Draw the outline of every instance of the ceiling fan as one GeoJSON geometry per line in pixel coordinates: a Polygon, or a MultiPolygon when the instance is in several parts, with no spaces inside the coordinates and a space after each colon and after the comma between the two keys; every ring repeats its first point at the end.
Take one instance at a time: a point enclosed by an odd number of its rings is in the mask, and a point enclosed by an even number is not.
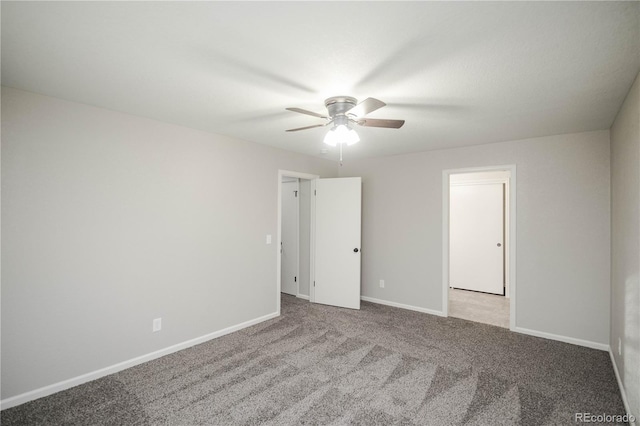
{"type": "Polygon", "coordinates": [[[336,96],[325,99],[325,106],[329,114],[326,115],[299,108],[285,108],[287,110],[320,118],[327,120],[326,123],[285,130],[291,132],[326,126],[333,124],[333,126],[324,138],[324,142],[329,145],[333,146],[340,145],[341,149],[343,144],[352,145],[360,140],[358,135],[352,128],[354,124],[367,127],[396,128],[401,128],[406,121],[400,120],[365,118],[366,115],[386,105],[384,102],[374,98],[368,98],[358,104],[356,98],[345,96],[336,96]]]}

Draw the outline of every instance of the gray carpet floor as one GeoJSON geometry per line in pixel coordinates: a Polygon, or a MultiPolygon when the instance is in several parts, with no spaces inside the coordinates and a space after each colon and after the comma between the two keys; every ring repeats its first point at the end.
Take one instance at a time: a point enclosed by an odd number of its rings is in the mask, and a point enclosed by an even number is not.
{"type": "Polygon", "coordinates": [[[2,412],[1,425],[315,425],[319,424],[346,425],[542,425],[575,424],[573,415],[577,412],[625,414],[609,356],[606,352],[514,333],[502,328],[454,318],[445,318],[363,302],[360,311],[318,305],[290,296],[282,296],[282,316],[275,319],[97,380],[2,412]]]}

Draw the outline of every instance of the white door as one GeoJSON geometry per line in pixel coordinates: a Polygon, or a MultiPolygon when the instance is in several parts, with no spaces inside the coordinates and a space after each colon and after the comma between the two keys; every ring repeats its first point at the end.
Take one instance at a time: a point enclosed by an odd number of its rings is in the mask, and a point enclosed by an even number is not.
{"type": "Polygon", "coordinates": [[[504,295],[504,185],[500,183],[485,184],[451,185],[450,190],[450,283],[451,287],[504,295]]]}
{"type": "Polygon", "coordinates": [[[361,212],[361,177],[352,178],[322,179],[316,180],[315,255],[315,273],[314,302],[324,304],[355,309],[360,309],[360,274],[361,212]]]}
{"type": "Polygon", "coordinates": [[[281,203],[282,203],[281,216],[281,292],[292,295],[297,295],[298,291],[297,277],[298,273],[298,201],[299,185],[297,179],[294,181],[286,182],[282,182],[281,203]]]}

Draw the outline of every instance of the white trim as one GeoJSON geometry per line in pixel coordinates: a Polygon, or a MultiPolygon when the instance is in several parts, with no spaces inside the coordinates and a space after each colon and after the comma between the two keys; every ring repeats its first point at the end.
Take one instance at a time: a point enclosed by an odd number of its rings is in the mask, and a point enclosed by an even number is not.
{"type": "MultiPolygon", "coordinates": [[[[281,300],[280,296],[281,292],[281,260],[280,245],[282,234],[281,224],[282,216],[281,206],[282,198],[282,188],[281,186],[283,177],[292,177],[300,179],[306,179],[311,181],[312,191],[315,189],[315,180],[320,176],[298,172],[279,169],[277,177],[277,217],[276,254],[276,291],[275,295],[276,299],[276,311],[279,316],[281,309],[281,300]]],[[[311,259],[310,272],[310,276],[313,276],[314,244],[315,233],[314,222],[314,215],[313,211],[315,204],[315,200],[313,197],[311,203],[311,221],[310,252],[311,259]]],[[[311,287],[312,280],[309,282],[311,287]]]]}
{"type": "Polygon", "coordinates": [[[442,275],[442,316],[448,316],[449,269],[449,204],[450,174],[492,171],[510,171],[508,200],[509,206],[508,249],[508,257],[505,259],[508,263],[508,278],[507,282],[509,289],[508,293],[510,302],[510,330],[515,331],[517,318],[516,311],[516,203],[516,165],[493,166],[443,170],[442,175],[442,275]]]}
{"type": "Polygon", "coordinates": [[[365,296],[361,296],[360,299],[363,301],[400,308],[429,314],[439,316],[445,316],[443,312],[426,308],[403,304],[369,297],[365,296]]]}
{"type": "Polygon", "coordinates": [[[441,309],[444,317],[448,317],[449,291],[450,284],[449,281],[449,213],[450,193],[450,172],[444,169],[442,177],[442,251],[442,274],[443,286],[446,287],[442,292],[442,307],[441,309]]]}
{"type": "Polygon", "coordinates": [[[510,331],[519,333],[547,339],[554,340],[576,345],[590,348],[599,350],[608,351],[609,349],[609,345],[575,338],[539,331],[520,327],[516,327],[510,331]]]}
{"type": "MultiPolygon", "coordinates": [[[[568,337],[529,329],[518,327],[510,331],[547,339],[554,340],[577,345],[599,350],[610,351],[609,345],[585,340],[568,337]]],[[[443,312],[426,308],[418,307],[369,297],[365,296],[361,296],[361,300],[373,303],[385,305],[429,314],[439,316],[445,316],[443,312]]],[[[614,368],[616,372],[616,377],[618,377],[617,369],[614,362],[614,368]]],[[[627,412],[631,412],[627,408],[627,412]]]]}
{"type": "MultiPolygon", "coordinates": [[[[611,347],[609,347],[608,351],[610,355],[615,375],[619,388],[624,407],[627,414],[633,414],[630,407],[627,397],[625,388],[622,381],[611,347]]],[[[628,423],[632,426],[634,426],[638,423],[634,422],[628,423]]]]}
{"type": "MultiPolygon", "coordinates": [[[[493,179],[473,180],[461,182],[452,182],[451,181],[450,186],[459,186],[476,185],[497,184],[501,184],[506,182],[509,178],[501,178],[499,179],[493,179]]],[[[457,174],[459,173],[454,173],[457,174]]]]}
{"type": "MultiPolygon", "coordinates": [[[[510,202],[511,192],[511,178],[506,178],[504,183],[505,187],[505,201],[504,233],[505,233],[504,237],[507,244],[510,244],[511,226],[510,228],[511,220],[511,206],[510,202]]],[[[511,291],[510,280],[511,279],[510,270],[511,260],[509,247],[507,247],[504,260],[505,262],[504,268],[505,274],[505,297],[509,300],[511,291]]]]}
{"type": "Polygon", "coordinates": [[[5,399],[0,401],[0,411],[71,388],[132,367],[179,351],[234,332],[274,318],[279,317],[278,311],[261,317],[257,318],[199,337],[122,362],[56,383],[5,399]]]}
{"type": "Polygon", "coordinates": [[[307,300],[309,300],[309,295],[299,294],[297,294],[296,297],[299,298],[307,300]]]}
{"type": "Polygon", "coordinates": [[[296,294],[300,294],[300,229],[300,179],[296,179],[296,186],[295,207],[296,229],[296,272],[295,276],[296,286],[296,294]]]}

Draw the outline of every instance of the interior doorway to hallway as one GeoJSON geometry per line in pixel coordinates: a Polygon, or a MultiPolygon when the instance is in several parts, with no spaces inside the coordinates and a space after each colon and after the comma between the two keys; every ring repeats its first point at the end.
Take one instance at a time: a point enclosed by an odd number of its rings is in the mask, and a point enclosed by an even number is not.
{"type": "Polygon", "coordinates": [[[513,294],[515,275],[512,262],[515,245],[514,219],[515,199],[515,165],[493,168],[471,169],[445,171],[443,175],[443,269],[443,310],[446,315],[508,328],[515,328],[515,300],[513,294]]]}

